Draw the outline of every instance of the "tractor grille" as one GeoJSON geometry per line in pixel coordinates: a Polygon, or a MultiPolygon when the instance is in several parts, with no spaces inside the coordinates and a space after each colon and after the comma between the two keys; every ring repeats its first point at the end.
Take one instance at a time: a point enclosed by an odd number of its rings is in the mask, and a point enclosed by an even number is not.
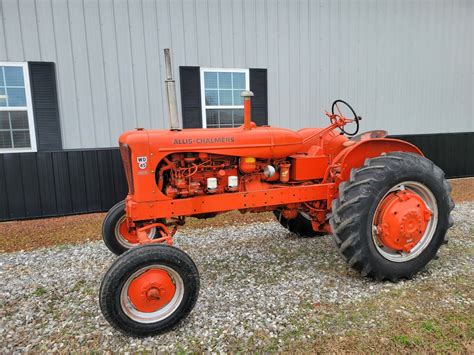
{"type": "Polygon", "coordinates": [[[120,151],[123,164],[127,181],[129,192],[129,194],[134,194],[133,175],[131,163],[131,151],[128,145],[124,144],[120,144],[120,151]]]}

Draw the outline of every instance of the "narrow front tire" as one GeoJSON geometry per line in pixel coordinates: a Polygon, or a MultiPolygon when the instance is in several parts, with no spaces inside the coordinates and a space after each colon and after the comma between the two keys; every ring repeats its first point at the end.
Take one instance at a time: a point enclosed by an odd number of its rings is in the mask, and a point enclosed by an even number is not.
{"type": "Polygon", "coordinates": [[[101,310],[106,320],[115,328],[125,334],[133,336],[149,336],[159,334],[170,330],[174,328],[189,315],[197,300],[200,286],[199,273],[192,259],[185,253],[177,248],[161,244],[149,244],[132,249],[115,260],[105,275],[100,288],[99,301],[101,310]]]}

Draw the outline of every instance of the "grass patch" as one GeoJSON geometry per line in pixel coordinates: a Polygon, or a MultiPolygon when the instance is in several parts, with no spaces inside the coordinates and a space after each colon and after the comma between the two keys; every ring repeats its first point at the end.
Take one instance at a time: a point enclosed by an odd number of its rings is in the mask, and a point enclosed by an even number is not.
{"type": "Polygon", "coordinates": [[[421,325],[421,329],[431,334],[437,338],[438,339],[442,338],[443,335],[441,329],[437,324],[432,321],[423,321],[421,325]]]}
{"type": "Polygon", "coordinates": [[[81,290],[85,285],[86,281],[82,279],[78,281],[77,281],[73,287],[72,290],[73,292],[77,292],[81,290]]]}
{"type": "Polygon", "coordinates": [[[427,353],[452,352],[467,352],[474,339],[474,310],[472,305],[459,305],[452,295],[469,292],[470,281],[463,277],[441,280],[428,280],[405,285],[403,292],[396,288],[364,300],[347,304],[322,304],[318,307],[310,307],[306,304],[302,304],[287,330],[274,339],[259,339],[264,343],[256,350],[267,351],[283,350],[289,352],[298,351],[309,352],[392,353],[410,351],[427,353]],[[451,303],[441,302],[439,300],[451,300],[451,303]]]}
{"type": "Polygon", "coordinates": [[[417,336],[410,337],[410,336],[403,334],[401,335],[396,335],[392,338],[395,343],[395,344],[400,345],[403,347],[412,347],[421,345],[422,342],[420,338],[417,336]]]}
{"type": "Polygon", "coordinates": [[[45,293],[46,295],[47,290],[43,287],[38,287],[33,293],[34,295],[39,297],[44,295],[45,293]]]}

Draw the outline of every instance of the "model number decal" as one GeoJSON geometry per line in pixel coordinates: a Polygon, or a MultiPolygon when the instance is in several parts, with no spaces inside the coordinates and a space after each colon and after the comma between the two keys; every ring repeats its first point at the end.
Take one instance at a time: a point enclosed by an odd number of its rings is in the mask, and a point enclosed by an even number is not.
{"type": "Polygon", "coordinates": [[[203,144],[224,143],[233,143],[235,139],[233,138],[235,137],[214,137],[212,138],[200,138],[194,139],[190,138],[182,139],[173,139],[173,144],[203,144]]]}
{"type": "Polygon", "coordinates": [[[138,162],[139,169],[143,170],[146,169],[147,165],[147,157],[145,156],[140,156],[142,157],[137,157],[137,164],[138,162]]]}

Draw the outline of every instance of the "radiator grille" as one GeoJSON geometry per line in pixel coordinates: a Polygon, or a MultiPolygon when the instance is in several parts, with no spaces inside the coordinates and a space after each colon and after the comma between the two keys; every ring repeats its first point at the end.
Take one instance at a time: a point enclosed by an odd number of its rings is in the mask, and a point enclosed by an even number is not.
{"type": "Polygon", "coordinates": [[[129,191],[129,194],[134,194],[133,175],[131,163],[131,151],[127,144],[121,144],[120,147],[120,151],[127,182],[129,191]]]}

